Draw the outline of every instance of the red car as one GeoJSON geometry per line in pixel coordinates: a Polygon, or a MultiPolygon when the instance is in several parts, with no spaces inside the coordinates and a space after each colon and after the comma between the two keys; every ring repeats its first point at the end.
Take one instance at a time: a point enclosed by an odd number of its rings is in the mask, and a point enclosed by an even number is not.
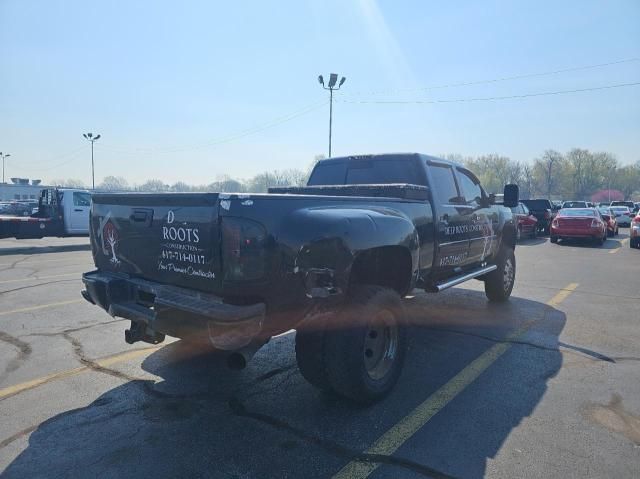
{"type": "Polygon", "coordinates": [[[619,234],[619,229],[617,223],[615,214],[610,208],[606,207],[598,207],[598,212],[599,210],[601,216],[607,227],[609,237],[615,236],[619,234]]]}
{"type": "Polygon", "coordinates": [[[538,221],[536,217],[532,215],[526,205],[519,203],[518,206],[510,208],[517,223],[517,240],[520,240],[524,236],[528,236],[534,239],[537,235],[537,227],[538,221]]]}
{"type": "Polygon", "coordinates": [[[600,214],[595,208],[566,208],[560,210],[551,225],[550,237],[551,243],[556,243],[561,239],[590,239],[600,246],[605,243],[607,236],[607,227],[600,214]]]}

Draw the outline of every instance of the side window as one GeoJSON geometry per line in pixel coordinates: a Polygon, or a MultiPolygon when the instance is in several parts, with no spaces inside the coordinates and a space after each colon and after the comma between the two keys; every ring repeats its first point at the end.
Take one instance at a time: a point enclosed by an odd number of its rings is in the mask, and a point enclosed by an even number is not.
{"type": "Polygon", "coordinates": [[[433,183],[432,187],[437,191],[438,196],[443,202],[458,204],[462,202],[460,197],[451,166],[431,164],[429,167],[433,183]]]}
{"type": "Polygon", "coordinates": [[[91,198],[90,194],[81,192],[73,192],[73,202],[74,206],[80,206],[87,207],[91,205],[91,198]]]}
{"type": "Polygon", "coordinates": [[[522,203],[521,207],[523,211],[524,214],[528,216],[530,213],[530,212],[527,206],[523,204],[522,203]]]}
{"type": "Polygon", "coordinates": [[[479,183],[467,172],[463,170],[458,169],[458,177],[460,181],[460,185],[462,192],[467,204],[473,206],[479,206],[481,202],[482,196],[482,190],[479,183]]]}

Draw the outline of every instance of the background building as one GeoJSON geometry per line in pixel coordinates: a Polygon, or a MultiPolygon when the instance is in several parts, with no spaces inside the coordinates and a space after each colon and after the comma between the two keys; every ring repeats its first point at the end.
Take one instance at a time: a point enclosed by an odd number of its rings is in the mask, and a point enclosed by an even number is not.
{"type": "Polygon", "coordinates": [[[29,200],[37,200],[42,189],[48,188],[48,186],[41,184],[41,180],[30,180],[26,178],[11,178],[12,183],[0,183],[0,201],[14,201],[18,200],[22,201],[29,200]]]}

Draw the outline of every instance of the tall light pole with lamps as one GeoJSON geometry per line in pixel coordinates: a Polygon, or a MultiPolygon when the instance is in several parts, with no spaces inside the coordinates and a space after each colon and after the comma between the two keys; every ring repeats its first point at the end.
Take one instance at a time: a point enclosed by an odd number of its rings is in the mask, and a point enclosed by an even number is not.
{"type": "Polygon", "coordinates": [[[342,77],[337,87],[336,88],[336,84],[338,79],[338,74],[331,73],[327,86],[325,86],[323,76],[319,74],[318,81],[324,89],[330,91],[330,107],[329,130],[329,158],[331,157],[332,149],[332,112],[333,90],[339,90],[344,83],[346,79],[345,77],[342,77]]]}
{"type": "Polygon", "coordinates": [[[101,136],[100,134],[99,134],[95,136],[94,137],[92,133],[86,133],[82,135],[86,139],[91,142],[91,155],[92,177],[92,189],[95,190],[95,185],[94,164],[94,142],[98,140],[101,136]]]}
{"type": "Polygon", "coordinates": [[[2,152],[0,152],[0,157],[2,157],[2,183],[5,183],[5,159],[11,156],[10,154],[5,154],[2,152]]]}

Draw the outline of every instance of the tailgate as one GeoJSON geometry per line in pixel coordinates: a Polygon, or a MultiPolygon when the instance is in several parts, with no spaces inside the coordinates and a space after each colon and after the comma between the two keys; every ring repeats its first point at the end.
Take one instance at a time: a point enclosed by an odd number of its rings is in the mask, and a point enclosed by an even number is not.
{"type": "Polygon", "coordinates": [[[218,223],[218,194],[93,194],[91,218],[91,244],[95,263],[99,270],[126,273],[149,280],[211,292],[221,285],[220,233],[218,223]]]}

